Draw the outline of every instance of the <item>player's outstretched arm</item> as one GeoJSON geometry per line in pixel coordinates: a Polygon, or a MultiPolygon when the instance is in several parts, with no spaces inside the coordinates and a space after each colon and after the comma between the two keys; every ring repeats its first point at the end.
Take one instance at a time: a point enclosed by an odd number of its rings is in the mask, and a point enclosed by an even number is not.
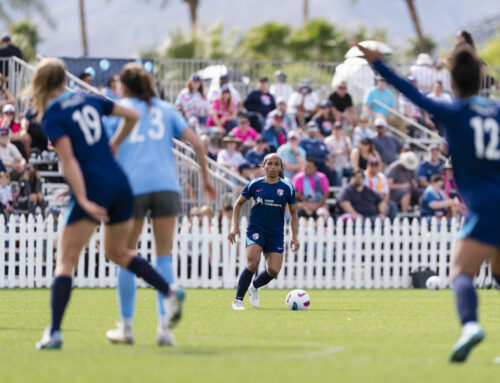
{"type": "Polygon", "coordinates": [[[247,200],[246,198],[241,195],[240,195],[236,201],[234,205],[233,212],[232,222],[230,231],[228,235],[228,239],[230,243],[236,243],[236,237],[240,235],[241,234],[239,228],[239,219],[241,207],[247,200]]]}
{"type": "Polygon", "coordinates": [[[394,72],[383,62],[383,58],[380,52],[366,48],[359,44],[358,47],[365,55],[365,59],[372,65],[374,69],[392,85],[417,105],[438,118],[444,118],[452,116],[456,113],[456,107],[452,104],[448,104],[433,100],[425,96],[409,82],[398,75],[394,72]]]}
{"type": "Polygon", "coordinates": [[[289,204],[290,216],[290,223],[292,231],[292,237],[290,242],[290,246],[291,250],[295,252],[299,250],[300,246],[300,244],[298,240],[298,215],[297,204],[289,204]]]}
{"type": "Polygon", "coordinates": [[[124,117],[120,125],[110,141],[110,144],[114,153],[116,154],[120,145],[126,138],[130,134],[140,117],[138,113],[132,109],[123,106],[115,103],[111,114],[115,116],[124,117]]]}

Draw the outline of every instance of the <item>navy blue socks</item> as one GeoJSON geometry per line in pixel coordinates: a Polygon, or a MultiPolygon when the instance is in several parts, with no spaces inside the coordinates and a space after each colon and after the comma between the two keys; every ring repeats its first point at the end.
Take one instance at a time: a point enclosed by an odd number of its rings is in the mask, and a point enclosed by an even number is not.
{"type": "Polygon", "coordinates": [[[266,285],[274,279],[274,278],[267,273],[267,270],[264,270],[255,278],[253,282],[253,286],[256,288],[259,288],[266,285]]]}
{"type": "Polygon", "coordinates": [[[455,295],[458,314],[463,325],[469,322],[477,322],[477,314],[478,300],[472,278],[464,274],[459,274],[452,282],[452,286],[455,295]]]}
{"type": "Polygon", "coordinates": [[[159,291],[167,297],[169,293],[169,286],[167,282],[157,273],[149,262],[139,256],[135,256],[129,264],[127,268],[132,272],[143,279],[159,291]]]}
{"type": "Polygon", "coordinates": [[[245,295],[252,280],[254,273],[245,268],[240,276],[238,283],[236,298],[236,299],[243,300],[244,296],[245,295]]]}
{"type": "Polygon", "coordinates": [[[51,292],[51,300],[52,316],[51,333],[55,332],[60,330],[62,320],[65,310],[70,298],[72,285],[72,278],[67,276],[58,276],[53,280],[51,292]]]}
{"type": "Polygon", "coordinates": [[[500,274],[493,274],[493,277],[496,282],[498,287],[500,288],[500,274]]]}

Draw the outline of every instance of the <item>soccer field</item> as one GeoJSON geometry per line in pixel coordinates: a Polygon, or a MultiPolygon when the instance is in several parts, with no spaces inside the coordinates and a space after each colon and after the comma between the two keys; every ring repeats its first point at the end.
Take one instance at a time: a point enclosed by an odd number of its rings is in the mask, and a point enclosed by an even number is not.
{"type": "Polygon", "coordinates": [[[500,353],[498,346],[500,338],[500,308],[498,291],[480,290],[481,318],[487,333],[486,341],[475,350],[465,365],[450,365],[447,360],[451,346],[459,334],[450,291],[405,290],[365,291],[310,290],[311,309],[301,312],[288,311],[284,303],[286,291],[266,290],[260,291],[261,309],[252,309],[246,301],[247,311],[235,312],[229,308],[235,292],[231,290],[189,290],[184,319],[174,333],[180,346],[176,348],[158,348],[155,343],[156,313],[155,292],[149,289],[142,289],[138,291],[135,337],[135,346],[110,345],[104,336],[105,331],[113,326],[117,317],[116,292],[112,289],[75,289],[63,325],[64,345],[62,351],[37,351],[34,346],[49,319],[49,289],[36,290],[0,290],[0,382],[194,382],[255,382],[272,381],[295,382],[475,382],[497,381],[500,369],[492,360],[500,353]]]}

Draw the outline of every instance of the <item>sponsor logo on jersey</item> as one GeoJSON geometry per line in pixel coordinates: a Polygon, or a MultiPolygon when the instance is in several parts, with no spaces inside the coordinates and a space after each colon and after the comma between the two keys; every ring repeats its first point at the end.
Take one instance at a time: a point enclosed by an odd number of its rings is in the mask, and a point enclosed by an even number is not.
{"type": "Polygon", "coordinates": [[[278,196],[281,196],[279,197],[283,196],[284,192],[284,190],[282,189],[277,189],[277,192],[278,196]]]}
{"type": "Polygon", "coordinates": [[[263,199],[261,197],[257,197],[255,200],[256,205],[260,205],[259,204],[263,205],[264,203],[263,199]]]}
{"type": "Polygon", "coordinates": [[[259,233],[255,233],[252,235],[252,239],[254,240],[258,240],[260,236],[259,237],[259,233]]]}

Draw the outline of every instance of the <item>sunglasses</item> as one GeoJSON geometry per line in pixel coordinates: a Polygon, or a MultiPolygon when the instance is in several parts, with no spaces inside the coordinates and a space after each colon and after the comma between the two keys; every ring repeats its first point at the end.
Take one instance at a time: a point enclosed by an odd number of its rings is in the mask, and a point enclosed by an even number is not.
{"type": "Polygon", "coordinates": [[[343,87],[339,87],[336,89],[341,90],[345,90],[348,88],[341,86],[343,87]]]}

